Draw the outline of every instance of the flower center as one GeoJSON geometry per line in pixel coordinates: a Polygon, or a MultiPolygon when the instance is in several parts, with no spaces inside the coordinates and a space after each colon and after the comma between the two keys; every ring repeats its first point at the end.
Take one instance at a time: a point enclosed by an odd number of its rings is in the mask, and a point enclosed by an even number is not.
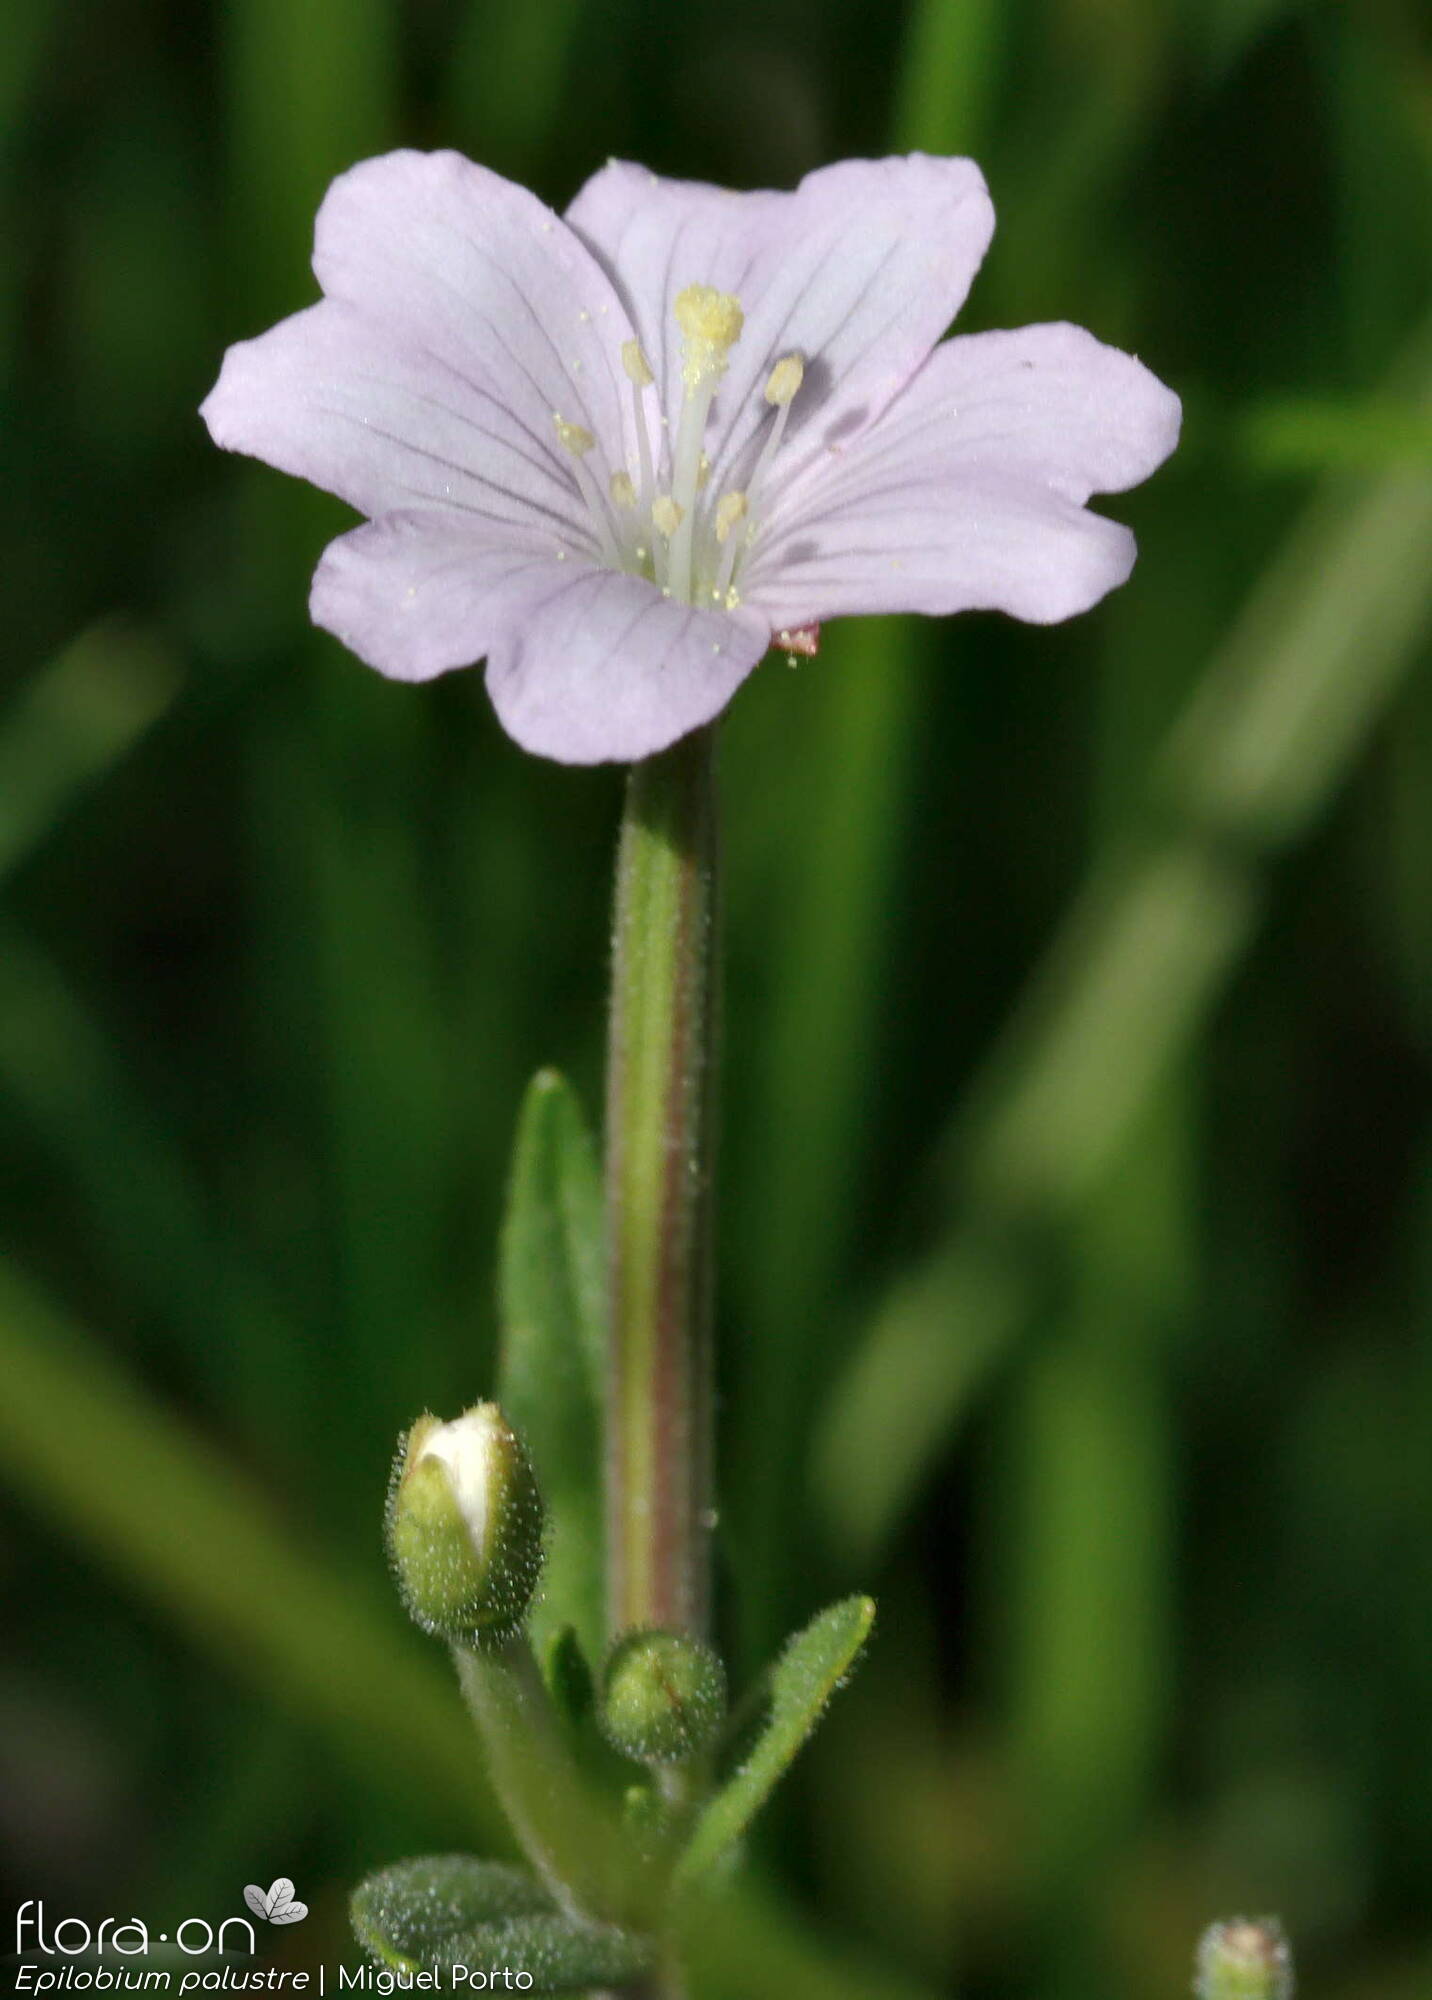
{"type": "Polygon", "coordinates": [[[740,572],[761,525],[760,501],[805,371],[802,356],[792,352],[777,359],[764,383],[763,400],[772,413],[742,482],[710,492],[710,462],[703,446],[712,403],[745,323],[740,301],[707,285],[690,284],[676,296],[673,312],[681,337],[681,402],[674,424],[661,414],[655,450],[648,422],[648,392],[656,386],[652,369],[638,341],[624,342],[620,359],[631,390],[638,463],[611,467],[604,492],[586,461],[596,442],[591,433],[553,412],[558,441],[569,454],[604,560],[613,567],[645,576],[678,601],[734,608],[740,603],[740,572]]]}

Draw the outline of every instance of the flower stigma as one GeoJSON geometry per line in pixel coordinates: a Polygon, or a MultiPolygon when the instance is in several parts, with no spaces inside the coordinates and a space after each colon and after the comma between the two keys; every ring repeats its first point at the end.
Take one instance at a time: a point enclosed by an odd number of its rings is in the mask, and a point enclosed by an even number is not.
{"type": "Polygon", "coordinates": [[[643,345],[634,338],[621,343],[620,364],[629,388],[637,464],[617,464],[608,472],[605,495],[584,462],[596,442],[591,432],[554,412],[553,421],[591,515],[603,560],[616,568],[642,575],[678,601],[735,609],[740,603],[740,571],[761,527],[760,502],[794,402],[804,382],[805,359],[794,351],[774,358],[759,394],[769,414],[754,459],[742,454],[750,469],[742,484],[712,488],[713,461],[705,446],[712,404],[746,326],[741,299],[707,284],[691,283],[678,292],[671,307],[680,341],[680,406],[673,414],[661,409],[661,386],[643,345]],[[658,392],[655,430],[647,392],[658,392]]]}

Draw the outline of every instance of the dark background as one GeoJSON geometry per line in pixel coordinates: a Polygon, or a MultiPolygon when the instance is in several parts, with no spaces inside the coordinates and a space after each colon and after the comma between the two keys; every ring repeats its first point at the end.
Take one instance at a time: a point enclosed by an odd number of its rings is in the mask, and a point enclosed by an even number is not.
{"type": "Polygon", "coordinates": [[[1432,689],[1425,671],[1432,584],[1432,35],[1414,4],[1255,0],[698,0],[420,0],[10,0],[0,44],[0,510],[6,675],[0,718],[0,1476],[15,1503],[0,1525],[0,1855],[15,1890],[60,1914],[233,1915],[244,1883],[291,1874],[313,1915],[280,1943],[295,1964],[337,1958],[356,1875],[408,1851],[483,1843],[461,1719],[436,1650],[406,1628],[383,1575],[378,1512],[393,1437],[424,1406],[450,1413],[490,1387],[494,1240],[511,1131],[526,1076],[552,1061],[598,1106],[610,860],[621,779],[527,760],[496,728],[476,673],[417,690],[384,684],[305,623],[306,577],[343,510],[209,447],[195,412],[226,346],[308,301],[312,211],[333,172],[390,144],[453,145],[563,204],[609,153],[736,186],[784,185],[824,160],[915,146],[979,157],[1001,220],[964,326],[1067,317],[1140,354],[1185,398],[1185,443],[1151,485],[1110,505],[1143,547],[1131,584],[1084,620],[1043,632],[984,618],[832,628],[819,661],[761,668],[724,727],[729,947],[721,1306],[726,1557],[746,1582],[725,1626],[739,1677],[830,1594],[868,1586],[883,1607],[874,1648],[771,1823],[760,1865],[836,1946],[970,2000],[1157,2000],[1184,1992],[1198,1929],[1235,1909],[1282,1911],[1313,1995],[1414,2000],[1432,1990],[1432,689]]]}

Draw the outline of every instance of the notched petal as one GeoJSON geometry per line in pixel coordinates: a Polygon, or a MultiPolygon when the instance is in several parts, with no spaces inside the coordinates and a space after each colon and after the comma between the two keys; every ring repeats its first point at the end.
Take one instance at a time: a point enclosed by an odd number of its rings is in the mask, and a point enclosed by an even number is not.
{"type": "Polygon", "coordinates": [[[717,715],[768,648],[770,624],[749,609],[731,613],[701,609],[669,599],[641,577],[593,569],[566,579],[491,648],[487,673],[489,691],[504,727],[526,749],[574,764],[636,760],[658,752],[717,715]]]}
{"type": "Polygon", "coordinates": [[[531,601],[544,597],[564,571],[549,552],[524,541],[480,541],[429,513],[386,514],[330,543],[316,570],[310,596],[310,617],[370,665],[392,678],[418,682],[483,659],[512,621],[520,619],[531,601]]]}

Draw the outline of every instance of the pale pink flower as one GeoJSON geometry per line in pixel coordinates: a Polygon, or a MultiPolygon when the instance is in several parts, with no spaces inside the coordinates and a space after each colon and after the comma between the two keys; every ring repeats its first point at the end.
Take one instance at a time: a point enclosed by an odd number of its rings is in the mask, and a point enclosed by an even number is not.
{"type": "Polygon", "coordinates": [[[1041,624],[1082,612],[1128,576],[1135,554],[1128,529],[1086,509],[1088,496],[1136,485],[1175,447],[1180,404],[1140,362],[1063,323],[944,340],[993,233],[992,203],[972,162],[916,156],[822,168],[790,193],[733,193],[610,163],[559,218],[529,193],[457,155],[399,152],[361,164],[335,181],[317,216],[314,267],[324,299],[229,353],[203,411],[214,440],[330,489],[369,518],[328,547],[313,580],[311,616],[382,673],[415,681],[486,658],[488,688],[504,727],[526,748],[571,763],[644,758],[716,716],[778,635],[853,613],[995,609],[1041,624]]]}

